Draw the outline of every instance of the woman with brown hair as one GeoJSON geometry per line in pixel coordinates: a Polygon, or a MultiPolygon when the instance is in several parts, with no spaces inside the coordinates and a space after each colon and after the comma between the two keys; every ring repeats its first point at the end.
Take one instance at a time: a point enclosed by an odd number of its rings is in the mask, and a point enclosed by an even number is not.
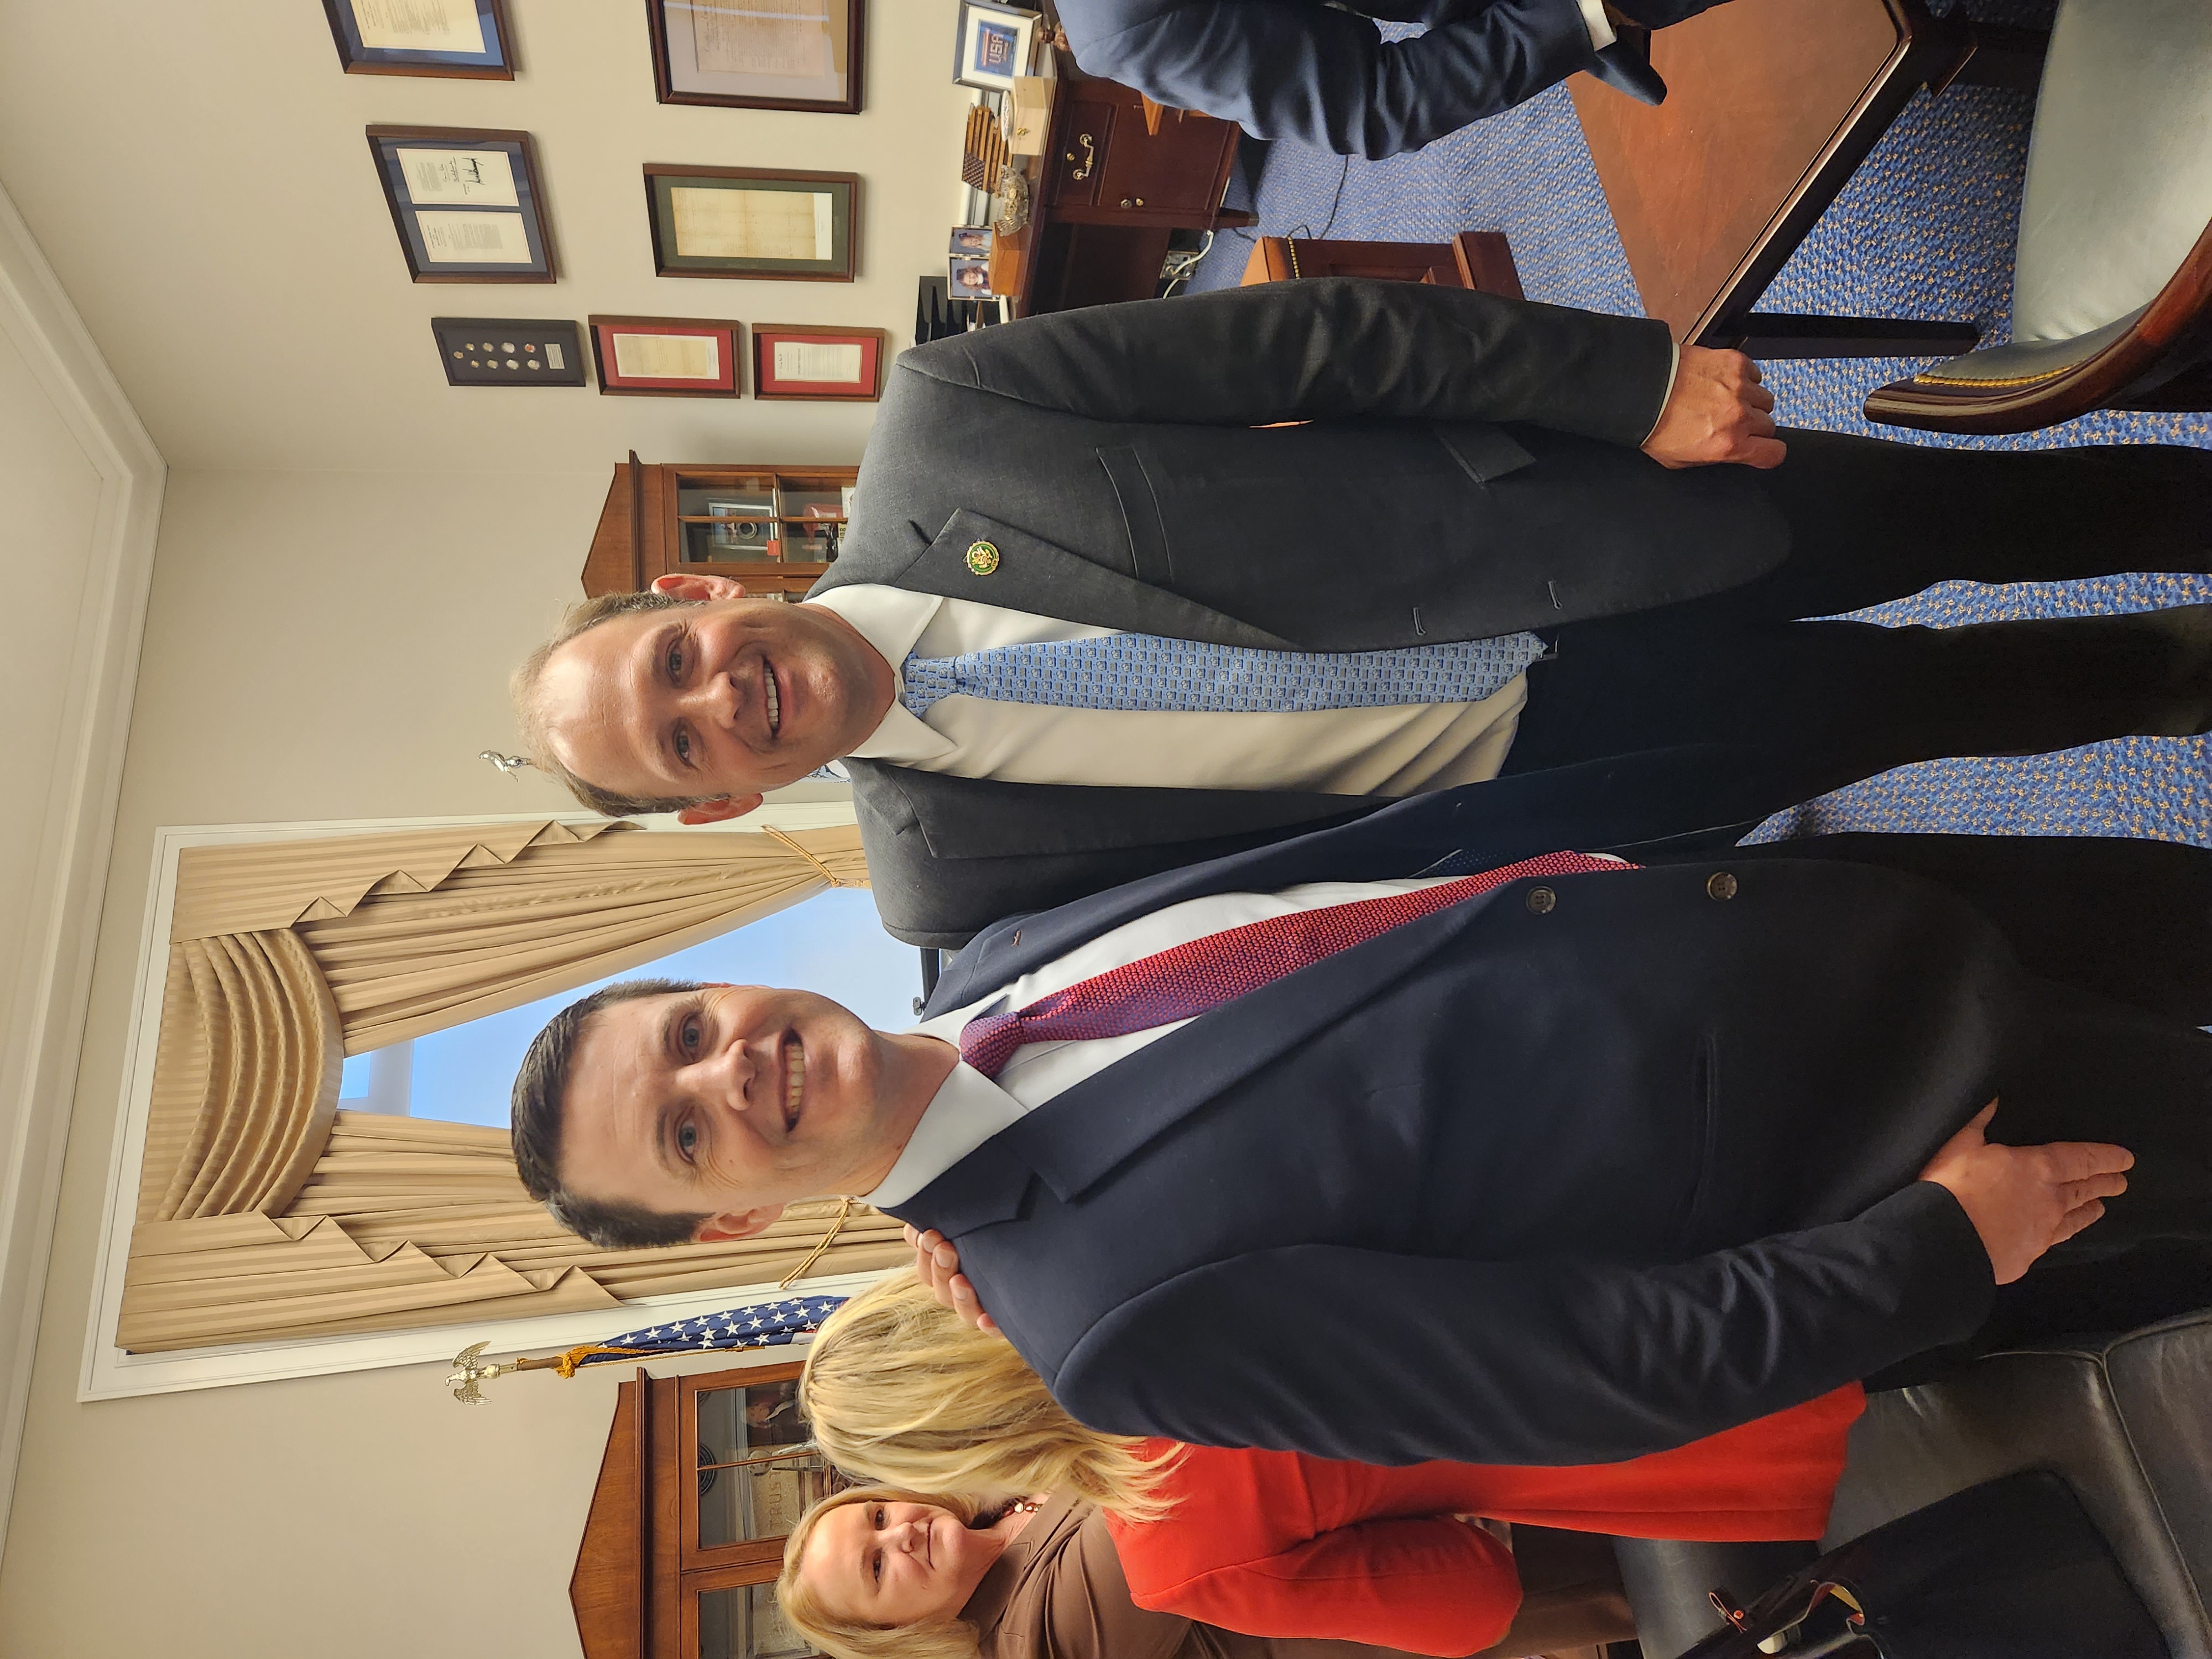
{"type": "Polygon", "coordinates": [[[1432,1462],[1389,1469],[1286,1453],[1203,1448],[1105,1434],[1069,1418],[1008,1343],[967,1327],[910,1274],[899,1274],[853,1299],[823,1324],[799,1389],[823,1453],[847,1473],[887,1485],[842,1495],[808,1515],[789,1540],[779,1591],[794,1623],[837,1659],[1122,1659],[1135,1634],[1109,1638],[1109,1622],[1163,1614],[1216,1628],[1212,1640],[1334,1638],[1433,1656],[1522,1654],[1626,1636],[1619,1595],[1593,1597],[1607,1577],[1605,1534],[1705,1540],[1818,1537],[1863,1395],[1856,1385],[1691,1445],[1610,1466],[1522,1469],[1432,1462]],[[1543,1596],[1532,1598],[1534,1557],[1522,1561],[1476,1518],[1586,1534],[1564,1570],[1548,1562],[1543,1596]],[[1029,1549],[1021,1541],[1050,1516],[1029,1549]]]}

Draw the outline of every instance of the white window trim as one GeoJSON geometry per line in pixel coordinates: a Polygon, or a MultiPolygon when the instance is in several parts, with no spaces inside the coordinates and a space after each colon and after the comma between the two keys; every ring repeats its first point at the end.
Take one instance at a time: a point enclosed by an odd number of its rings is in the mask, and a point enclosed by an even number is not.
{"type": "MultiPolygon", "coordinates": [[[[847,1295],[879,1279],[879,1273],[848,1273],[805,1279],[783,1291],[770,1283],[639,1299],[621,1310],[455,1323],[412,1329],[143,1354],[130,1354],[114,1345],[144,1148],[179,855],[187,848],[247,842],[553,819],[568,823],[597,822],[572,811],[457,817],[339,820],[222,826],[165,826],[156,830],[149,892],[125,1048],[118,1131],[112,1146],[77,1399],[88,1401],[449,1360],[461,1347],[487,1339],[493,1355],[576,1346],[645,1326],[795,1294],[847,1295]]],[[[814,829],[854,823],[850,800],[772,803],[738,824],[710,826],[717,830],[814,829]]]]}

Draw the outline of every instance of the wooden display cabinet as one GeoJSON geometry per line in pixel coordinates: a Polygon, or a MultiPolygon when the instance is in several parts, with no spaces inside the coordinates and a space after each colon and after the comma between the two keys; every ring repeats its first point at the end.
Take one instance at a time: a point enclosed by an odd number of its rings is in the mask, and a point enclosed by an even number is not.
{"type": "Polygon", "coordinates": [[[806,1659],[817,1651],[783,1621],[773,1592],[787,1535],[806,1506],[843,1484],[809,1443],[795,1403],[799,1363],[655,1380],[641,1369],[622,1386],[569,1589],[585,1659],[806,1659]]]}
{"type": "Polygon", "coordinates": [[[663,574],[700,573],[727,576],[743,582],[750,595],[795,601],[827,571],[838,555],[857,467],[645,464],[634,453],[617,467],[581,576],[588,597],[643,589],[663,574]]]}

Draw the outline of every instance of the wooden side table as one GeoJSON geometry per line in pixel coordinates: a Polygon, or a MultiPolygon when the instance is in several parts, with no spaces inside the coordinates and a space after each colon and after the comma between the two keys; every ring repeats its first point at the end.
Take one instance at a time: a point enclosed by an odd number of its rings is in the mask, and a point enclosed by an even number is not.
{"type": "Polygon", "coordinates": [[[1241,134],[1234,124],[1194,112],[1164,109],[1118,82],[1080,76],[1063,54],[1052,86],[1048,133],[1038,154],[1013,156],[1030,187],[1031,220],[1020,232],[994,237],[989,267],[993,292],[1012,298],[1022,316],[1154,295],[1172,232],[1254,223],[1255,215],[1221,208],[1241,134]]]}
{"type": "Polygon", "coordinates": [[[1464,232],[1444,245],[1261,237],[1256,240],[1240,285],[1310,277],[1340,276],[1418,282],[1462,288],[1519,299],[1524,297],[1506,236],[1496,232],[1464,232]]]}
{"type": "Polygon", "coordinates": [[[1571,93],[1647,313],[1668,321],[1679,342],[1736,348],[1761,357],[1946,355],[1971,349],[1978,331],[1963,322],[1759,313],[1753,307],[1914,94],[1923,85],[1937,94],[1954,82],[2034,87],[2044,36],[1929,14],[1920,0],[1734,0],[1651,36],[1652,64],[1668,82],[1669,96],[1658,106],[1641,105],[1583,75],[1571,78],[1571,93]]]}

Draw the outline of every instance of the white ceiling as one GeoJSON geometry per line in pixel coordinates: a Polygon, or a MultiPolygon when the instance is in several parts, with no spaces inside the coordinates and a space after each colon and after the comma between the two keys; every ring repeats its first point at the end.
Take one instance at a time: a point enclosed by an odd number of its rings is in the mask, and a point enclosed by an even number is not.
{"type": "Polygon", "coordinates": [[[652,459],[856,459],[873,406],[603,397],[594,389],[447,387],[429,336],[433,315],[585,317],[592,312],[885,326],[896,349],[910,342],[916,276],[942,268],[968,96],[948,78],[957,0],[870,0],[864,113],[857,117],[663,106],[655,103],[644,7],[632,0],[506,0],[520,70],[513,83],[343,74],[319,0],[0,0],[0,184],[4,184],[173,468],[596,471],[634,447],[652,459]],[[556,285],[410,283],[363,134],[369,123],[524,129],[532,133],[562,276],[556,285]],[[844,170],[864,176],[860,276],[854,284],[661,278],[653,273],[641,167],[646,161],[844,170]]]}

